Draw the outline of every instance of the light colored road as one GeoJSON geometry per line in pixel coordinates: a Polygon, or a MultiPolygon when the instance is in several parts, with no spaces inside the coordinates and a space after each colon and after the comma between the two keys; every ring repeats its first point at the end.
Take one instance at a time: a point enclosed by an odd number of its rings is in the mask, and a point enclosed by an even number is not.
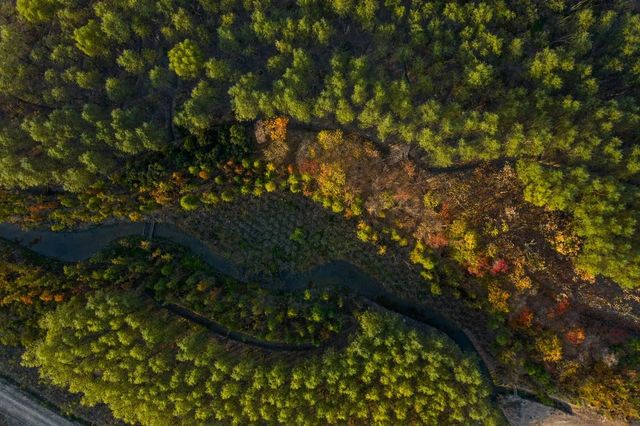
{"type": "Polygon", "coordinates": [[[4,381],[0,379],[0,411],[4,416],[18,424],[25,426],[75,426],[77,423],[70,422],[56,413],[48,409],[36,402],[16,388],[4,381]]]}

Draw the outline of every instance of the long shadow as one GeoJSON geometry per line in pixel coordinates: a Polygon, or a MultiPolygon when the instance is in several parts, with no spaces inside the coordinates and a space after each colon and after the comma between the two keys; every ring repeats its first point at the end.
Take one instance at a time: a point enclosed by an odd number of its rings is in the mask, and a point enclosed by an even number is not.
{"type": "MultiPolygon", "coordinates": [[[[310,285],[347,287],[357,295],[372,300],[386,309],[437,329],[445,334],[457,344],[465,352],[477,355],[479,367],[492,386],[494,400],[497,394],[511,394],[515,393],[521,397],[544,403],[529,390],[496,385],[480,352],[462,329],[445,317],[422,306],[398,297],[384,289],[380,283],[353,264],[345,261],[333,261],[304,272],[291,274],[281,277],[287,290],[293,290],[303,288],[310,285]]],[[[154,228],[142,223],[123,223],[119,225],[110,225],[98,226],[88,230],[62,233],[44,230],[22,231],[13,224],[0,224],[0,237],[13,241],[43,255],[66,261],[76,261],[85,260],[115,240],[132,235],[144,235],[148,229],[154,228]]],[[[212,251],[206,244],[184,231],[170,224],[158,223],[155,228],[155,235],[187,247],[202,257],[213,268],[238,280],[245,280],[246,274],[226,259],[212,251]]],[[[165,305],[166,308],[219,334],[237,337],[238,342],[251,337],[233,332],[203,317],[176,305],[165,305]]],[[[573,414],[570,404],[555,398],[548,398],[554,407],[569,414],[573,414]]],[[[292,350],[287,344],[287,349],[277,348],[278,342],[270,349],[279,350],[292,350]]],[[[271,344],[256,339],[255,344],[271,344]]],[[[293,350],[310,350],[306,348],[293,350]]]]}

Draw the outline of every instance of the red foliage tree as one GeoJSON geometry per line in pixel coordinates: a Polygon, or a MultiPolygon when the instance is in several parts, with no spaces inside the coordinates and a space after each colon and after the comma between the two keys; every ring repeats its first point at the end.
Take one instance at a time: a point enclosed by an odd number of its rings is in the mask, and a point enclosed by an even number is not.
{"type": "Polygon", "coordinates": [[[493,275],[497,275],[498,273],[507,272],[509,269],[507,262],[504,259],[500,258],[502,259],[497,259],[493,264],[489,272],[493,275]]]}

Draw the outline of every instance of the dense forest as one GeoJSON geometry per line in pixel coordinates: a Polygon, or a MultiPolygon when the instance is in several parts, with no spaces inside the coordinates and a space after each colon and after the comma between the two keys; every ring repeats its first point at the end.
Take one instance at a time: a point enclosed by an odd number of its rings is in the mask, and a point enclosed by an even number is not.
{"type": "Polygon", "coordinates": [[[88,261],[72,265],[47,260],[0,240],[0,344],[27,347],[26,361],[58,385],[84,393],[87,402],[108,402],[117,417],[144,424],[243,423],[498,423],[484,383],[472,362],[442,338],[412,330],[393,315],[365,310],[353,293],[309,287],[299,292],[273,291],[286,270],[314,266],[315,258],[349,260],[373,273],[388,290],[436,309],[451,309],[461,326],[471,329],[498,366],[495,381],[523,382],[543,399],[552,394],[618,417],[640,418],[640,305],[640,5],[637,1],[519,0],[449,1],[435,0],[13,0],[0,3],[0,221],[61,230],[123,220],[180,222],[213,248],[240,223],[256,238],[226,241],[227,254],[266,252],[255,260],[258,279],[242,281],[221,274],[181,247],[136,240],[113,246],[88,261]],[[292,229],[276,207],[265,220],[251,203],[301,203],[304,198],[331,212],[350,233],[329,241],[299,224],[292,229]],[[179,310],[267,344],[311,346],[314,354],[289,358],[219,342],[205,327],[177,315],[179,310]],[[411,283],[375,275],[386,264],[402,264],[411,283]],[[373,251],[376,260],[356,261],[344,253],[373,251]],[[465,309],[483,320],[463,325],[465,309]]]}
{"type": "Polygon", "coordinates": [[[123,163],[150,152],[163,152],[190,137],[207,138],[214,124],[233,118],[246,120],[283,114],[303,123],[323,123],[362,131],[381,140],[397,139],[420,147],[428,164],[443,167],[491,160],[515,159],[527,202],[569,213],[575,233],[585,241],[575,261],[588,273],[605,275],[630,288],[640,282],[638,179],[640,168],[638,93],[640,85],[640,18],[635,1],[626,0],[604,3],[557,1],[472,2],[332,1],[269,2],[213,1],[108,1],[23,0],[3,3],[0,47],[3,59],[0,88],[2,100],[2,185],[8,188],[57,188],[80,193],[118,179],[123,163]]]}
{"type": "Polygon", "coordinates": [[[126,293],[107,295],[98,293],[84,302],[74,300],[45,318],[46,337],[26,355],[55,383],[83,393],[86,403],[107,402],[116,416],[129,422],[150,425],[191,424],[258,424],[268,423],[311,424],[343,423],[348,420],[362,424],[388,424],[392,421],[429,424],[498,424],[498,418],[487,401],[488,391],[483,385],[481,376],[470,360],[461,359],[447,341],[407,331],[397,318],[367,313],[359,319],[361,329],[347,348],[340,352],[327,351],[321,358],[311,357],[299,362],[255,361],[261,357],[245,350],[235,353],[207,336],[206,332],[154,312],[126,293]]]}

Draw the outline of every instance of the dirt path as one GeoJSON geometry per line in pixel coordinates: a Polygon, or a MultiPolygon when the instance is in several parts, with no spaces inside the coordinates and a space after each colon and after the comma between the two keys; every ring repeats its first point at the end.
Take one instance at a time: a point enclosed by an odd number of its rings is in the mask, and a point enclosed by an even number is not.
{"type": "Polygon", "coordinates": [[[24,426],[72,426],[77,424],[69,421],[41,405],[27,396],[18,389],[6,382],[0,379],[0,412],[11,422],[24,426]]]}

